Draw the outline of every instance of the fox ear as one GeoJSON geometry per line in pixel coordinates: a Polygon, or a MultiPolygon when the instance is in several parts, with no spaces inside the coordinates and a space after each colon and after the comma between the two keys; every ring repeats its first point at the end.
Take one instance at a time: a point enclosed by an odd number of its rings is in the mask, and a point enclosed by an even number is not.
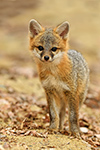
{"type": "Polygon", "coordinates": [[[40,33],[43,29],[43,28],[35,19],[31,19],[33,20],[30,20],[29,25],[29,29],[30,37],[34,38],[34,37],[40,33]]]}
{"type": "Polygon", "coordinates": [[[68,37],[69,27],[69,23],[66,21],[56,27],[55,30],[59,35],[62,39],[66,39],[68,37]]]}

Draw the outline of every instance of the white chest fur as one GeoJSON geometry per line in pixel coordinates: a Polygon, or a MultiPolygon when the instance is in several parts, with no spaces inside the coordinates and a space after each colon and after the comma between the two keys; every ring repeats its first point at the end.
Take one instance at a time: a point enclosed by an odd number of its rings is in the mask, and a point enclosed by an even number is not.
{"type": "Polygon", "coordinates": [[[67,83],[64,82],[59,80],[59,78],[55,78],[53,75],[49,75],[46,79],[42,80],[42,82],[41,82],[43,87],[46,88],[50,88],[50,89],[54,88],[62,90],[70,91],[70,89],[67,84],[67,83]]]}

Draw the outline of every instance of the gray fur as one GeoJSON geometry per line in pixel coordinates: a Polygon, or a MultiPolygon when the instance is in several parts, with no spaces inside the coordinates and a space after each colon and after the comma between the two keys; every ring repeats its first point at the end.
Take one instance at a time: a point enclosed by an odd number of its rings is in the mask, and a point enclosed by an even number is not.
{"type": "Polygon", "coordinates": [[[79,86],[81,87],[80,83],[83,83],[85,86],[84,85],[85,89],[83,90],[83,94],[82,92],[80,96],[80,102],[81,100],[84,101],[87,93],[89,81],[89,69],[87,64],[85,60],[81,54],[81,53],[78,52],[74,50],[68,50],[68,54],[67,52],[68,57],[71,61],[72,65],[72,74],[71,72],[74,83],[73,84],[76,90],[79,86]],[[81,81],[83,82],[80,82],[81,81]]]}
{"type": "Polygon", "coordinates": [[[52,45],[56,40],[55,36],[53,35],[53,31],[50,27],[49,29],[46,29],[45,33],[41,36],[40,41],[44,46],[45,50],[47,50],[47,51],[51,49],[52,47],[52,45]]]}

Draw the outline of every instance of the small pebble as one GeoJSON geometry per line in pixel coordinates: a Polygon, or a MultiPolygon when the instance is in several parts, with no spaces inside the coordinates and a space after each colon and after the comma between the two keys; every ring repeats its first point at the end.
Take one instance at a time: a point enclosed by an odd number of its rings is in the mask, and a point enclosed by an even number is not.
{"type": "Polygon", "coordinates": [[[88,133],[88,128],[84,127],[80,127],[81,132],[86,133],[88,133]]]}
{"type": "Polygon", "coordinates": [[[0,138],[4,138],[8,136],[0,134],[0,138]]]}

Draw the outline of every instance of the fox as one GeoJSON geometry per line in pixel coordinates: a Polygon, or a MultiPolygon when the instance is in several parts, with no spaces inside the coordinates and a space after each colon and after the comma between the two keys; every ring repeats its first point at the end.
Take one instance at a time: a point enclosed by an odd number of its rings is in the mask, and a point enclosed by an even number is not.
{"type": "Polygon", "coordinates": [[[70,135],[72,135],[76,137],[80,137],[79,118],[79,109],[83,103],[86,98],[87,93],[88,89],[89,79],[89,69],[86,61],[83,57],[81,53],[75,50],[73,50],[69,49],[69,44],[68,40],[69,36],[69,30],[70,26],[68,22],[66,21],[65,21],[54,28],[46,28],[42,26],[39,22],[34,19],[30,19],[28,27],[29,33],[29,50],[31,50],[34,59],[37,66],[38,73],[42,86],[44,89],[46,97],[49,110],[50,122],[49,130],[54,131],[54,132],[58,131],[63,130],[63,126],[66,112],[66,107],[68,107],[68,113],[69,131],[70,135]]]}

